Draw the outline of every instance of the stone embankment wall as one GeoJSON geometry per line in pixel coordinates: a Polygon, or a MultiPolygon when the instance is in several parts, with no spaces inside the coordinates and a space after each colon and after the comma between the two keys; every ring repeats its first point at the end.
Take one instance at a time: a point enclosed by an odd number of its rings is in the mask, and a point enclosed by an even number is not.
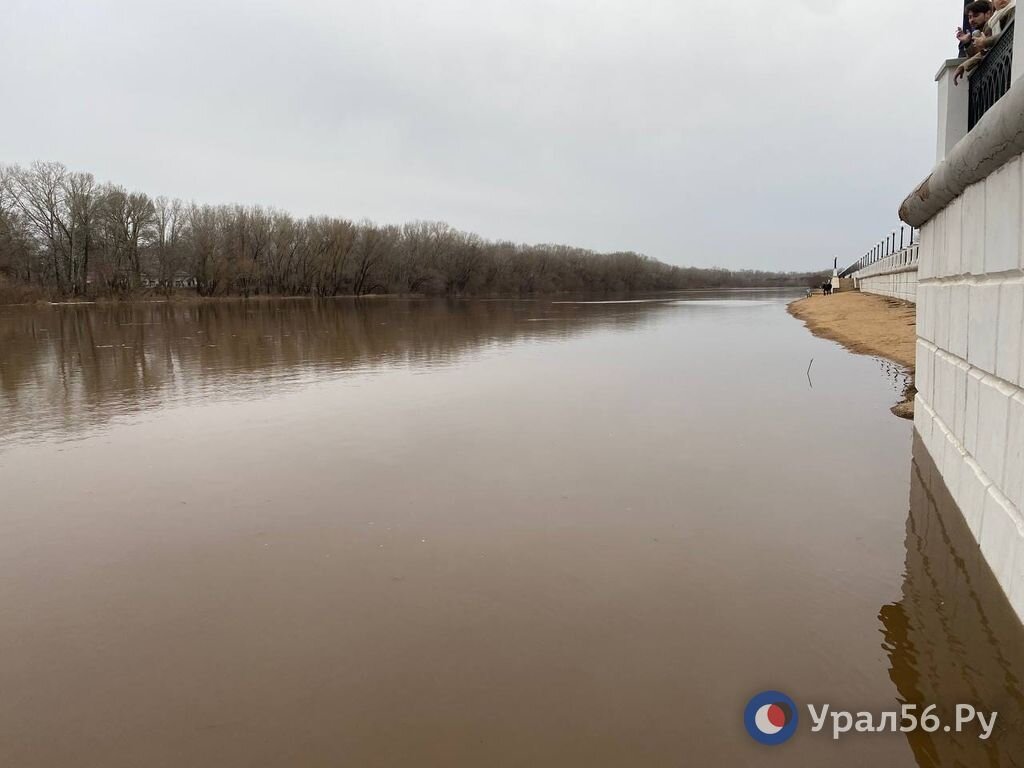
{"type": "Polygon", "coordinates": [[[917,295],[916,428],[998,580],[1018,615],[1024,620],[1024,350],[1024,241],[1022,237],[1024,170],[1024,84],[1018,83],[955,145],[900,209],[901,219],[921,230],[917,295]]]}
{"type": "Polygon", "coordinates": [[[917,303],[918,278],[919,245],[912,245],[853,273],[854,282],[859,291],[917,303]]]}

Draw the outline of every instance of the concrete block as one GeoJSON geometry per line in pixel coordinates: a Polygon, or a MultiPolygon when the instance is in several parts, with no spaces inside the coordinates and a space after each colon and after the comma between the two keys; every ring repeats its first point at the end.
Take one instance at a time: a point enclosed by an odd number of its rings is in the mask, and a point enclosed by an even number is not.
{"type": "Polygon", "coordinates": [[[989,373],[994,373],[998,319],[998,309],[1000,286],[994,283],[992,284],[970,285],[968,360],[972,365],[982,369],[989,373]]]}
{"type": "Polygon", "coordinates": [[[952,434],[947,433],[941,462],[936,462],[941,468],[942,479],[954,500],[959,496],[962,470],[965,465],[966,457],[955,438],[952,434]]]}
{"type": "Polygon", "coordinates": [[[964,447],[968,454],[973,457],[977,454],[980,402],[982,382],[985,374],[978,369],[971,369],[968,374],[967,385],[967,399],[965,413],[964,447]]]}
{"type": "Polygon", "coordinates": [[[952,431],[954,420],[955,375],[956,367],[955,360],[941,349],[935,354],[932,408],[947,431],[952,431]]]}
{"type": "Polygon", "coordinates": [[[980,541],[984,508],[991,482],[983,473],[977,463],[968,457],[961,472],[958,497],[955,498],[967,524],[976,540],[980,541]]]}
{"type": "Polygon", "coordinates": [[[962,230],[963,196],[955,199],[946,209],[945,222],[944,258],[943,262],[942,276],[947,277],[962,274],[962,230]]]}
{"type": "Polygon", "coordinates": [[[995,484],[1001,482],[1005,466],[1008,434],[1008,425],[1010,401],[1014,392],[1011,388],[993,377],[987,376],[981,381],[979,402],[977,440],[977,450],[974,457],[985,473],[995,484]]]}
{"type": "Polygon", "coordinates": [[[919,340],[928,340],[926,336],[927,325],[925,315],[927,303],[927,292],[929,284],[925,283],[918,286],[918,291],[916,309],[915,331],[919,340]]]}
{"type": "Polygon", "coordinates": [[[949,433],[938,414],[933,414],[931,433],[931,441],[927,446],[930,454],[936,467],[940,474],[944,466],[946,445],[949,433]]]}
{"type": "Polygon", "coordinates": [[[1024,392],[1017,391],[1010,401],[1007,446],[1004,473],[1001,483],[1001,487],[1004,493],[1015,507],[1019,510],[1024,510],[1024,392]]]}
{"type": "Polygon", "coordinates": [[[932,270],[932,277],[941,279],[944,275],[944,269],[946,261],[945,251],[946,239],[946,228],[947,208],[944,208],[936,214],[932,221],[934,222],[934,230],[932,242],[932,249],[934,254],[932,270]]]}
{"type": "Polygon", "coordinates": [[[913,362],[913,384],[918,390],[918,395],[924,400],[928,400],[928,358],[931,351],[927,342],[919,337],[914,347],[913,362]]]}
{"type": "Polygon", "coordinates": [[[1013,580],[1016,556],[1024,536],[1024,523],[1007,498],[991,486],[986,497],[982,523],[981,549],[992,571],[1005,592],[1009,594],[1013,580]]]}
{"type": "Polygon", "coordinates": [[[934,347],[919,338],[916,344],[915,367],[915,385],[919,393],[926,402],[931,406],[933,393],[934,347]]]}
{"type": "MultiPolygon", "coordinates": [[[[1021,356],[1021,365],[1018,372],[1017,383],[1019,387],[1024,388],[1024,350],[1022,350],[1020,354],[1021,356]]],[[[1022,327],[1021,334],[1022,342],[1020,343],[1024,344],[1024,327],[1022,327]]]]}
{"type": "Polygon", "coordinates": [[[950,322],[950,311],[952,286],[948,284],[935,285],[934,334],[934,342],[940,349],[949,350],[950,322]]]}
{"type": "MultiPolygon", "coordinates": [[[[949,286],[939,283],[931,285],[930,299],[932,306],[932,311],[930,317],[930,326],[933,339],[933,343],[937,344],[940,333],[945,329],[948,343],[948,326],[944,326],[943,322],[940,318],[940,315],[943,310],[943,298],[947,291],[949,286]]],[[[941,345],[940,349],[946,349],[946,345],[941,345]]]]}
{"type": "Polygon", "coordinates": [[[935,292],[939,286],[935,284],[926,284],[919,286],[917,319],[918,325],[918,334],[922,338],[934,344],[935,337],[934,329],[935,307],[935,292]]]}
{"type": "Polygon", "coordinates": [[[935,416],[928,407],[920,393],[915,398],[914,421],[915,429],[919,435],[923,444],[927,448],[931,441],[932,423],[935,416]]]}
{"type": "Polygon", "coordinates": [[[969,186],[961,196],[963,200],[961,259],[963,272],[979,275],[984,273],[986,185],[984,181],[969,186]]]}
{"type": "Polygon", "coordinates": [[[934,450],[934,446],[936,439],[936,433],[938,429],[938,420],[934,413],[929,409],[927,412],[927,417],[928,424],[921,430],[921,434],[924,445],[933,461],[935,460],[934,450]]]}
{"type": "Polygon", "coordinates": [[[989,274],[1018,269],[1020,265],[1022,203],[1021,198],[1021,161],[1019,156],[987,177],[986,182],[985,227],[985,272],[989,274]]]}
{"type": "Polygon", "coordinates": [[[970,287],[966,284],[955,284],[948,287],[950,292],[948,342],[947,349],[962,360],[967,360],[968,343],[969,309],[970,287]]]}
{"type": "Polygon", "coordinates": [[[934,248],[934,237],[936,229],[936,220],[932,219],[923,225],[920,230],[919,241],[919,280],[934,278],[938,270],[935,260],[936,256],[934,248]]]}
{"type": "Polygon", "coordinates": [[[995,372],[997,376],[1016,385],[1020,386],[1021,358],[1021,349],[1024,344],[1024,281],[1005,282],[1000,287],[999,310],[995,372]]]}
{"type": "Polygon", "coordinates": [[[965,438],[967,391],[967,384],[970,367],[967,363],[961,360],[955,360],[954,377],[953,418],[952,431],[954,436],[960,445],[964,444],[965,438]]]}

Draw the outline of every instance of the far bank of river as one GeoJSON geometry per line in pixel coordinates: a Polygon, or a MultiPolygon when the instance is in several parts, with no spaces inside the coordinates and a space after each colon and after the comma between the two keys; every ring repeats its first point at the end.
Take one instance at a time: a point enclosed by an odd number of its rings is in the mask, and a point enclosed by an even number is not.
{"type": "Polygon", "coordinates": [[[203,304],[236,302],[333,301],[480,301],[645,301],[664,300],[673,296],[691,296],[697,294],[757,294],[804,291],[803,283],[788,284],[757,286],[707,286],[656,291],[652,290],[612,292],[563,291],[526,293],[472,293],[450,294],[426,293],[304,294],[255,293],[247,295],[233,293],[227,294],[203,295],[188,289],[177,289],[170,293],[146,291],[116,295],[54,296],[34,290],[12,291],[9,286],[0,285],[0,307],[49,307],[91,305],[108,306],[144,304],[203,304]]]}
{"type": "Polygon", "coordinates": [[[828,296],[817,295],[792,302],[788,307],[790,314],[803,321],[811,332],[818,336],[836,341],[855,353],[885,358],[905,368],[909,378],[903,401],[893,407],[893,413],[902,418],[913,419],[915,353],[916,349],[916,308],[911,304],[879,296],[855,292],[847,292],[828,296]]]}

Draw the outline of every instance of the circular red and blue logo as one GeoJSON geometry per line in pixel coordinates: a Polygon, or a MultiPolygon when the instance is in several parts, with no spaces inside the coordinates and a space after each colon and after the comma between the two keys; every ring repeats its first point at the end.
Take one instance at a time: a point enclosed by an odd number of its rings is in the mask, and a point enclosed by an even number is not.
{"type": "Polygon", "coordinates": [[[791,698],[777,691],[765,691],[754,696],[747,705],[744,714],[744,724],[750,735],[759,743],[771,746],[782,744],[795,733],[799,720],[797,707],[791,698]]]}

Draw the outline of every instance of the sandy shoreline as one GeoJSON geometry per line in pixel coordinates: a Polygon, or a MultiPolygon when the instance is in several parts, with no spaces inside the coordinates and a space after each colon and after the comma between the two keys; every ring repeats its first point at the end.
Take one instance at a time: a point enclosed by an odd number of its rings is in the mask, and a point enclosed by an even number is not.
{"type": "Polygon", "coordinates": [[[913,385],[916,345],[916,310],[914,305],[888,298],[856,292],[846,292],[827,297],[818,295],[792,302],[788,307],[790,314],[803,321],[809,330],[816,335],[836,341],[855,353],[886,358],[904,367],[911,376],[911,383],[905,393],[905,400],[892,408],[894,414],[903,418],[913,418],[913,400],[916,390],[913,385]]]}

